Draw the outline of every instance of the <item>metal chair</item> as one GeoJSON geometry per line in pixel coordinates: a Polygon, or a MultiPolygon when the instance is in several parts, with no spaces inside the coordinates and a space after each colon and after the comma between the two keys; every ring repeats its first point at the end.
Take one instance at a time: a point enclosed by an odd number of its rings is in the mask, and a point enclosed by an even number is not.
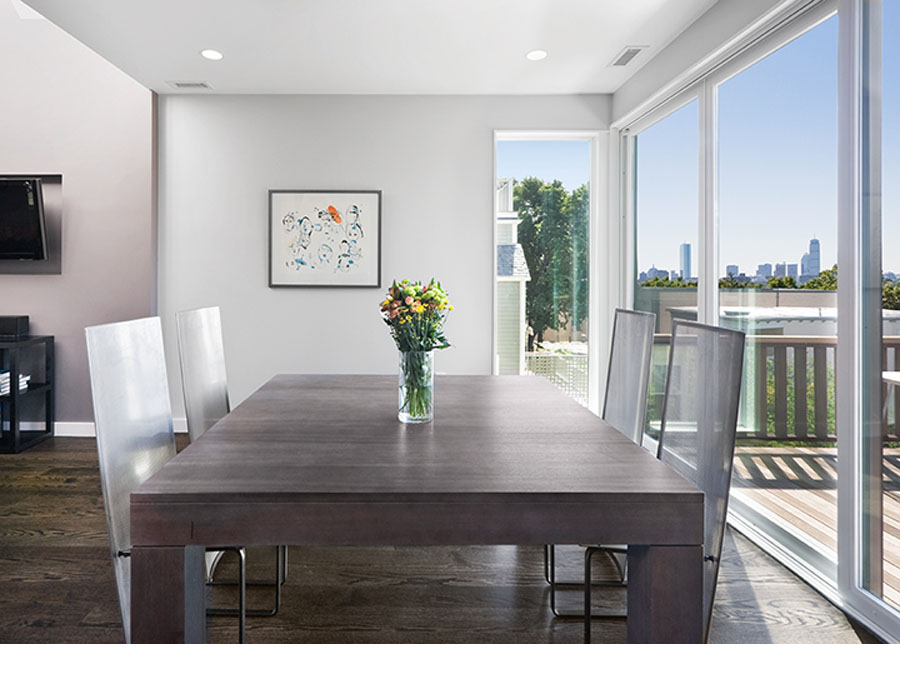
{"type": "MultiPolygon", "coordinates": [[[[230,411],[220,311],[217,306],[176,312],[176,325],[183,392],[190,441],[194,442],[220,419],[230,411]]],[[[246,616],[274,616],[280,607],[282,588],[287,575],[287,546],[277,546],[276,550],[275,573],[274,580],[245,580],[246,586],[274,586],[274,603],[272,609],[247,609],[246,616]]],[[[208,553],[206,558],[207,572],[207,584],[212,585],[236,585],[240,581],[231,579],[213,580],[213,572],[221,554],[208,553]]],[[[235,611],[231,609],[215,609],[209,611],[215,615],[231,615],[235,611]]]]}
{"type": "MultiPolygon", "coordinates": [[[[639,445],[642,443],[656,315],[651,313],[616,308],[615,312],[602,419],[639,445]]],[[[558,617],[582,617],[581,612],[562,612],[557,609],[556,600],[557,587],[582,587],[582,580],[571,580],[561,581],[556,579],[556,546],[546,545],[544,553],[545,578],[551,587],[551,612],[558,617]]],[[[626,549],[624,545],[593,546],[610,554],[619,572],[619,580],[612,585],[622,585],[626,584],[627,568],[626,549]]],[[[611,585],[608,581],[594,585],[611,585]]],[[[606,614],[594,616],[613,616],[606,614]]]]}
{"type": "MultiPolygon", "coordinates": [[[[703,576],[703,636],[707,641],[721,554],[730,487],[742,373],[745,336],[741,332],[684,321],[674,321],[665,395],[657,454],[659,459],[677,471],[705,494],[703,576]]],[[[590,642],[591,572],[591,557],[597,548],[589,548],[585,555],[585,642],[590,642]]]]}
{"type": "MultiPolygon", "coordinates": [[[[175,456],[176,452],[160,321],[157,317],[118,323],[87,327],[86,335],[101,479],[111,550],[126,641],[131,641],[130,493],[175,456]]],[[[207,551],[233,551],[239,558],[240,605],[238,610],[240,641],[244,642],[245,566],[243,551],[235,547],[224,547],[207,551]]]]}

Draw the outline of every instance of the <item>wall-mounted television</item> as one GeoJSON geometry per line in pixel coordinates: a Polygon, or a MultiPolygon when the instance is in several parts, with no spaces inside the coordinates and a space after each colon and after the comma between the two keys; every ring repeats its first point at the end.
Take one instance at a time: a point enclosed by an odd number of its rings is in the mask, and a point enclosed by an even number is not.
{"type": "Polygon", "coordinates": [[[42,182],[40,178],[17,177],[13,178],[0,178],[0,259],[11,260],[43,260],[47,258],[47,243],[43,203],[42,182]]]}

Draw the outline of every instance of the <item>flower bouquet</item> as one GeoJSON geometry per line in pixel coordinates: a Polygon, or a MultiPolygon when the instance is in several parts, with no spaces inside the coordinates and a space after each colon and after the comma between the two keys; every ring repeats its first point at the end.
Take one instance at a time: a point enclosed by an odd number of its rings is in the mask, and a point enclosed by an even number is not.
{"type": "Polygon", "coordinates": [[[443,326],[449,311],[453,309],[448,300],[448,295],[433,278],[429,283],[402,281],[394,281],[380,307],[385,321],[400,352],[399,389],[399,420],[405,423],[427,422],[433,419],[433,350],[446,348],[450,346],[443,332],[443,326]]]}

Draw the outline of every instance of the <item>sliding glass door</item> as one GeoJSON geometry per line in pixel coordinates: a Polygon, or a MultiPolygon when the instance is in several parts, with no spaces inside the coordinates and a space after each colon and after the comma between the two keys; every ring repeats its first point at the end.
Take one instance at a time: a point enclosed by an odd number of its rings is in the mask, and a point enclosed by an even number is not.
{"type": "Polygon", "coordinates": [[[837,332],[837,96],[838,17],[833,15],[807,29],[783,45],[767,44],[751,64],[742,59],[709,80],[717,125],[715,174],[718,245],[718,324],[746,332],[747,342],[732,491],[732,512],[786,548],[816,573],[835,584],[837,563],[837,461],[835,403],[837,332]]]}
{"type": "MultiPolygon", "coordinates": [[[[900,343],[900,0],[825,0],[812,2],[737,49],[664,103],[655,102],[619,126],[623,182],[622,237],[632,243],[633,269],[623,280],[636,308],[657,312],[657,359],[662,360],[671,319],[681,317],[738,328],[748,335],[729,521],[877,634],[900,642],[900,374],[900,343]]],[[[651,397],[646,442],[652,447],[657,402],[651,397]]]]}
{"type": "Polygon", "coordinates": [[[860,235],[857,308],[860,358],[855,372],[861,418],[854,435],[860,451],[854,463],[854,481],[847,488],[855,494],[852,523],[858,535],[846,553],[855,563],[846,583],[853,602],[880,619],[879,623],[889,629],[900,627],[900,443],[900,279],[900,201],[897,194],[900,187],[900,2],[895,0],[846,3],[848,15],[858,22],[859,90],[861,95],[858,122],[853,139],[861,187],[856,213],[860,235]]]}
{"type": "Polygon", "coordinates": [[[699,179],[698,99],[692,98],[633,136],[635,252],[634,309],[655,313],[657,318],[652,359],[645,432],[653,439],[658,439],[665,385],[668,350],[672,319],[678,318],[697,319],[697,289],[699,272],[696,265],[699,179]]]}

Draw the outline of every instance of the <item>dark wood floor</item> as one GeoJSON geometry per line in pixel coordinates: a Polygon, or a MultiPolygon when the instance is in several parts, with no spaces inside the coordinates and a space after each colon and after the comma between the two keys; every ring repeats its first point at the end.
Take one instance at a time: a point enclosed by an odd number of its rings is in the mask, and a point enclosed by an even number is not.
{"type": "MultiPolygon", "coordinates": [[[[581,639],[580,623],[551,618],[540,547],[496,547],[372,548],[291,548],[289,578],[285,587],[282,609],[276,617],[248,619],[248,642],[578,643],[581,639]]],[[[0,643],[121,642],[123,638],[108,546],[94,440],[58,438],[19,454],[0,456],[0,643]]],[[[841,612],[737,533],[730,533],[725,547],[710,642],[777,642],[788,643],[873,641],[870,635],[852,626],[841,612]]],[[[236,621],[226,617],[210,618],[209,641],[228,642],[236,640],[236,621]]],[[[595,622],[594,641],[622,642],[625,637],[624,622],[595,622]]],[[[256,549],[249,552],[251,575],[271,573],[273,549],[256,549]]],[[[231,603],[228,589],[215,589],[215,605],[231,603]]],[[[262,605],[268,600],[267,591],[252,591],[250,602],[262,605]]],[[[622,604],[623,590],[605,596],[608,605],[622,604]]],[[[577,572],[578,550],[574,551],[572,571],[577,572]]],[[[224,563],[217,574],[228,575],[229,563],[224,563]]]]}

